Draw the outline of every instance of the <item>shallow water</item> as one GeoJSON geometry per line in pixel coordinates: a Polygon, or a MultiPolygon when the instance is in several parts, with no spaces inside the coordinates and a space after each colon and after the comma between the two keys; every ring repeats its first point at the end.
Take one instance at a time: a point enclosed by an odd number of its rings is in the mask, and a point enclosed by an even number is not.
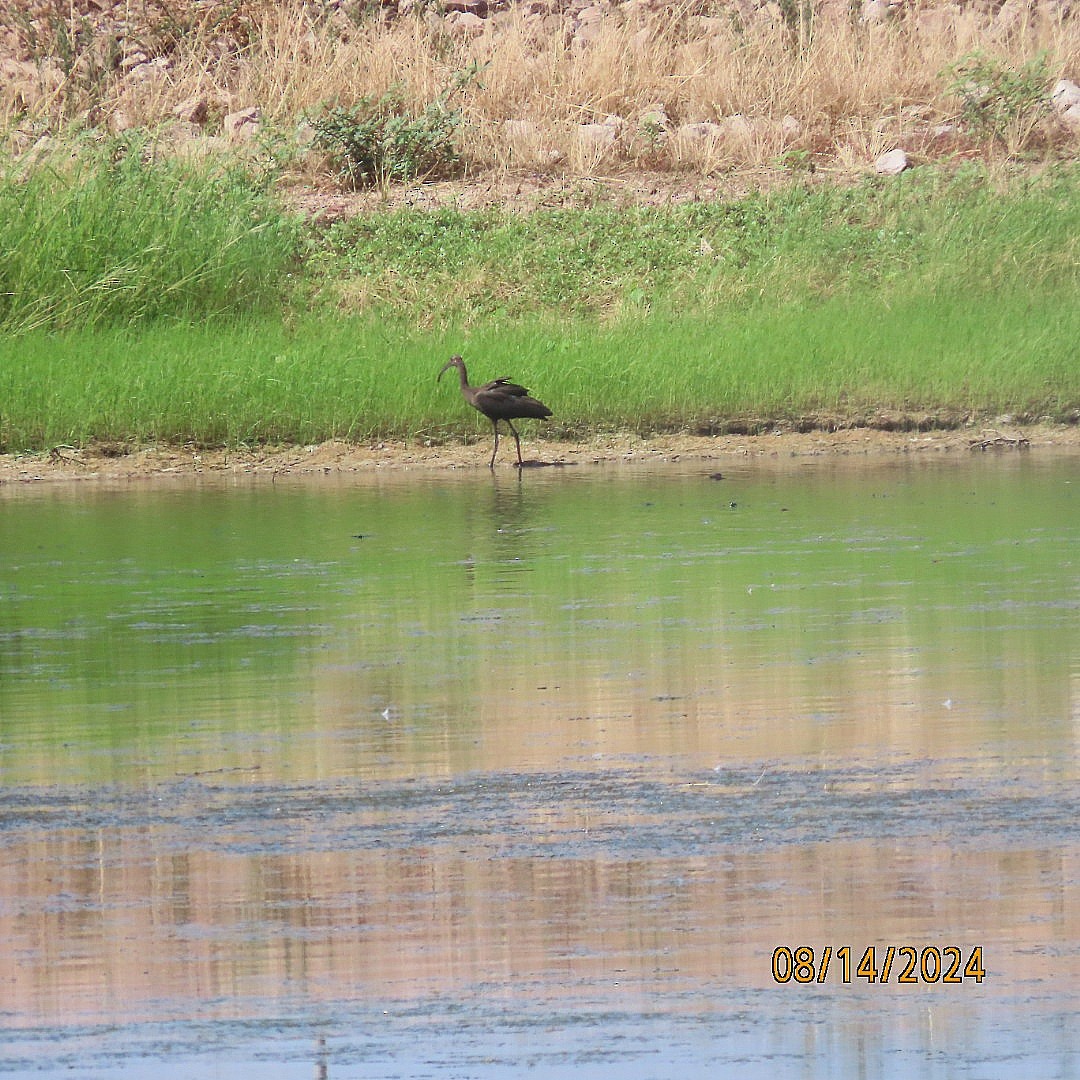
{"type": "Polygon", "coordinates": [[[733,463],[718,480],[703,463],[341,478],[0,488],[0,1072],[90,1077],[612,1077],[1019,1076],[1078,1076],[1080,672],[1078,458],[1019,455],[921,461],[733,463]],[[813,965],[791,972],[799,946],[814,948],[813,965]],[[875,973],[856,971],[871,945],[875,973]]]}

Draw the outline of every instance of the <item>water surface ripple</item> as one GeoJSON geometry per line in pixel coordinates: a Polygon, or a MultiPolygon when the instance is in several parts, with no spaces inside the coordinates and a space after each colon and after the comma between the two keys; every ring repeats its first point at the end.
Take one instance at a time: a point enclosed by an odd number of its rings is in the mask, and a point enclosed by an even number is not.
{"type": "Polygon", "coordinates": [[[1067,453],[852,461],[747,461],[716,469],[694,463],[474,473],[0,487],[0,1074],[40,1077],[548,1077],[1070,1077],[1078,1076],[1080,801],[1079,459],[1067,453]],[[815,950],[808,981],[774,965],[802,947],[815,950]],[[953,980],[938,965],[954,954],[964,962],[953,980]],[[913,979],[901,980],[904,947],[915,957],[913,979]]]}

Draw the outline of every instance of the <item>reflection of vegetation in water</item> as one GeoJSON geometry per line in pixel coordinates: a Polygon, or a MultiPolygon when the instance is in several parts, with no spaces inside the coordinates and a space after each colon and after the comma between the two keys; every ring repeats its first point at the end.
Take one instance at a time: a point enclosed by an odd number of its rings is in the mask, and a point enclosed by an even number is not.
{"type": "Polygon", "coordinates": [[[676,754],[724,737],[725,727],[758,716],[805,740],[807,712],[856,720],[887,738],[898,723],[915,738],[948,699],[979,704],[1006,726],[1023,715],[1068,716],[1068,659],[1076,629],[1066,608],[1069,532],[1059,475],[996,463],[989,468],[764,477],[760,480],[536,478],[374,486],[202,492],[155,491],[8,498],[4,510],[4,604],[0,610],[0,732],[9,782],[61,767],[99,777],[141,768],[169,773],[261,764],[269,775],[371,768],[379,745],[391,770],[433,755],[447,767],[474,767],[508,738],[527,754],[540,733],[561,733],[546,753],[601,736],[624,753],[666,733],[676,754]]]}
{"type": "MultiPolygon", "coordinates": [[[[83,501],[62,499],[32,506],[20,505],[18,532],[5,530],[4,552],[24,552],[3,569],[9,588],[2,625],[4,642],[0,698],[11,695],[0,711],[6,722],[27,711],[25,694],[37,703],[22,720],[49,746],[73,739],[130,753],[139,745],[176,737],[178,751],[207,724],[215,731],[249,730],[253,721],[273,726],[293,716],[290,706],[266,691],[280,678],[292,679],[305,649],[317,641],[322,628],[312,622],[305,592],[322,573],[317,562],[277,561],[268,546],[248,559],[249,542],[238,530],[259,527],[259,518],[241,498],[222,494],[186,501],[151,492],[96,492],[83,501]]],[[[86,767],[108,771],[117,766],[94,756],[86,767]]]]}

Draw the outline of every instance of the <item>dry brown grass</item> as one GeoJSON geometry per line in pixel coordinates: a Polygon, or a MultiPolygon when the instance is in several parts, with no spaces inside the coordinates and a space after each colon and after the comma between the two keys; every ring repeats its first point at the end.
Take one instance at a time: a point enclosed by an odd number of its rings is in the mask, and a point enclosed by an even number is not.
{"type": "MultiPolygon", "coordinates": [[[[657,6],[646,0],[599,5],[578,16],[511,8],[466,31],[432,9],[391,19],[326,17],[323,7],[294,0],[283,4],[246,0],[224,24],[197,0],[119,3],[109,19],[80,15],[77,3],[52,0],[15,16],[13,4],[0,9],[0,25],[8,27],[0,80],[0,125],[36,134],[68,126],[152,127],[172,120],[177,105],[198,98],[208,105],[204,132],[213,134],[228,111],[260,106],[264,127],[290,134],[304,114],[329,102],[348,104],[398,85],[417,106],[433,99],[471,62],[483,65],[482,75],[463,92],[462,151],[469,170],[553,170],[584,176],[631,167],[684,170],[707,175],[735,168],[762,168],[792,150],[822,166],[856,169],[904,140],[919,153],[982,151],[958,138],[935,144],[933,129],[954,119],[958,103],[949,97],[943,71],[977,49],[1017,68],[1044,52],[1050,77],[1080,79],[1080,21],[1060,5],[957,9],[915,2],[879,25],[853,19],[846,5],[821,8],[808,31],[764,12],[743,18],[735,7],[657,6]],[[582,131],[582,125],[609,122],[615,138],[582,131]],[[720,124],[719,131],[679,131],[681,124],[720,124]]],[[[1049,123],[1039,145],[1076,147],[1077,133],[1049,123]]]]}

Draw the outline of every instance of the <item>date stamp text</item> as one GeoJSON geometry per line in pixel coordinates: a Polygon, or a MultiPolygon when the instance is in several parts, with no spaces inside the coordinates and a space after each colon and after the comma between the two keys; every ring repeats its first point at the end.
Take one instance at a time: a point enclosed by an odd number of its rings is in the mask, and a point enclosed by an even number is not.
{"type": "Polygon", "coordinates": [[[772,953],[772,977],[776,983],[823,984],[828,980],[847,984],[857,979],[872,984],[960,984],[966,982],[981,983],[986,976],[981,945],[965,950],[958,946],[869,946],[860,954],[849,945],[837,947],[825,946],[818,950],[806,945],[793,947],[780,945],[772,953]]]}

